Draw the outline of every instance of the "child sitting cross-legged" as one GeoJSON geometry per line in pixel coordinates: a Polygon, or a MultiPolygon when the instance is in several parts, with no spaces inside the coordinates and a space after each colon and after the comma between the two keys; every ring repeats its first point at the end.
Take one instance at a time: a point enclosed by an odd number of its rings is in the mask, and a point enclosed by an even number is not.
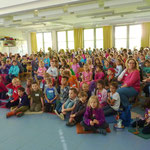
{"type": "Polygon", "coordinates": [[[61,112],[60,114],[56,113],[56,115],[57,115],[63,120],[64,120],[66,115],[69,115],[69,112],[70,114],[73,109],[74,109],[78,99],[77,96],[78,92],[76,88],[71,88],[69,91],[69,97],[66,102],[62,105],[61,112]]]}
{"type": "Polygon", "coordinates": [[[51,78],[48,78],[50,79],[46,79],[48,80],[46,81],[48,86],[45,90],[44,92],[45,94],[45,104],[44,111],[47,112],[53,112],[53,111],[55,107],[57,97],[58,93],[55,87],[53,87],[53,82],[51,78]]]}
{"type": "Polygon", "coordinates": [[[106,129],[108,132],[108,130],[110,131],[108,123],[106,123],[105,118],[103,111],[100,107],[98,97],[96,96],[91,96],[88,102],[85,113],[84,112],[83,122],[82,120],[81,124],[84,128],[85,131],[91,131],[102,134],[106,135],[106,129]]]}
{"type": "Polygon", "coordinates": [[[30,111],[34,111],[37,112],[42,110],[43,112],[44,108],[43,95],[41,89],[39,87],[38,83],[34,82],[32,84],[32,90],[30,104],[30,111]]]}
{"type": "Polygon", "coordinates": [[[78,96],[79,96],[79,100],[76,104],[74,109],[72,110],[68,123],[65,125],[69,126],[73,126],[80,122],[81,120],[82,122],[83,116],[84,114],[86,109],[87,101],[88,96],[86,92],[81,91],[78,96]]]}
{"type": "Polygon", "coordinates": [[[18,117],[21,117],[24,113],[25,111],[29,109],[30,102],[29,101],[28,96],[25,92],[25,89],[23,87],[19,87],[18,90],[19,99],[19,103],[18,106],[14,107],[13,106],[13,110],[7,113],[6,116],[8,118],[15,115],[18,117]]]}
{"type": "Polygon", "coordinates": [[[116,92],[116,91],[118,87],[118,86],[117,82],[113,82],[109,84],[110,88],[110,93],[108,93],[108,97],[107,102],[108,105],[104,107],[103,106],[104,115],[106,116],[115,115],[119,109],[120,105],[120,98],[119,93],[116,92]]]}

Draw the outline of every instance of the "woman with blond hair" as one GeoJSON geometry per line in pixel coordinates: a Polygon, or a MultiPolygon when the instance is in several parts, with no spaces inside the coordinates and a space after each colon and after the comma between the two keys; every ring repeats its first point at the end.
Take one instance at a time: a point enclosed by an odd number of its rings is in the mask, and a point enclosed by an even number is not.
{"type": "Polygon", "coordinates": [[[140,74],[139,70],[138,63],[135,59],[131,58],[126,61],[126,69],[119,75],[118,80],[118,81],[122,81],[123,82],[121,88],[120,88],[116,91],[119,93],[123,107],[127,107],[129,104],[129,98],[132,97],[137,96],[140,90],[140,74]]]}

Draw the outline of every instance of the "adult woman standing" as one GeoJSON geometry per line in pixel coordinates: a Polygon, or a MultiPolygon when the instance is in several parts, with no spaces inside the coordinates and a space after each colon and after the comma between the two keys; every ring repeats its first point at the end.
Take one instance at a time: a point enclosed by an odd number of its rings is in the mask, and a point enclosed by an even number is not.
{"type": "Polygon", "coordinates": [[[140,75],[138,63],[135,59],[131,58],[126,61],[126,69],[119,75],[118,80],[118,81],[122,81],[123,82],[121,88],[120,88],[116,91],[119,93],[123,107],[127,107],[129,104],[129,98],[135,96],[137,96],[140,90],[140,75]]]}

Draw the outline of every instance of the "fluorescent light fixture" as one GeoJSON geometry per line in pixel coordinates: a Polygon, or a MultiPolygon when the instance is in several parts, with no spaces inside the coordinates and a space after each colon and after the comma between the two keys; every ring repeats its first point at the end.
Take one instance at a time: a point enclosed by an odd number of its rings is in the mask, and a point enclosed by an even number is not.
{"type": "Polygon", "coordinates": [[[89,16],[93,16],[93,18],[97,18],[109,15],[113,15],[114,13],[114,11],[107,11],[109,12],[104,12],[94,13],[88,14],[78,15],[76,16],[80,18],[81,17],[89,16]]]}
{"type": "Polygon", "coordinates": [[[21,20],[25,19],[34,18],[34,14],[29,14],[25,15],[15,16],[14,15],[13,20],[21,20]]]}
{"type": "Polygon", "coordinates": [[[142,7],[137,7],[137,10],[150,10],[150,6],[140,6],[142,7]]]}
{"type": "Polygon", "coordinates": [[[123,16],[128,18],[131,17],[138,17],[136,18],[141,17],[143,17],[150,16],[150,12],[142,12],[138,13],[126,14],[123,16]]]}
{"type": "Polygon", "coordinates": [[[68,11],[69,13],[74,12],[83,11],[92,9],[96,9],[99,8],[99,4],[97,3],[93,3],[95,4],[90,4],[84,5],[73,7],[68,8],[68,11]]]}
{"type": "Polygon", "coordinates": [[[59,10],[55,10],[47,11],[39,12],[38,16],[41,17],[46,16],[50,16],[62,14],[64,13],[63,9],[57,9],[59,10]]]}
{"type": "Polygon", "coordinates": [[[104,7],[109,7],[114,6],[127,4],[134,3],[143,2],[143,0],[124,0],[126,1],[120,0],[114,0],[116,1],[112,0],[110,1],[108,1],[104,2],[104,7]]]}

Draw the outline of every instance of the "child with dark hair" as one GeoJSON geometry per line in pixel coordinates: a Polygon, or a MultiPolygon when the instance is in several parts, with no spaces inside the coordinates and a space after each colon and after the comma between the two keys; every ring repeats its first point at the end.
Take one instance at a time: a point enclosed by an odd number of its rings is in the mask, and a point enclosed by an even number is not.
{"type": "Polygon", "coordinates": [[[44,111],[47,112],[53,112],[55,108],[57,96],[58,95],[57,91],[55,87],[53,87],[53,82],[51,78],[50,77],[47,81],[47,83],[48,87],[46,88],[44,92],[45,94],[45,104],[44,111]]]}
{"type": "Polygon", "coordinates": [[[34,111],[37,112],[42,110],[43,111],[44,111],[44,107],[43,94],[39,87],[38,83],[34,82],[32,84],[32,90],[30,104],[30,111],[34,111]]]}
{"type": "Polygon", "coordinates": [[[25,111],[29,109],[30,102],[29,101],[28,96],[25,92],[25,89],[23,87],[19,87],[18,90],[19,99],[19,103],[18,106],[14,107],[13,106],[13,110],[7,113],[6,116],[8,118],[15,115],[18,117],[21,117],[24,113],[25,111]]]}
{"type": "Polygon", "coordinates": [[[145,114],[144,117],[140,116],[141,115],[138,116],[139,120],[132,123],[132,127],[134,127],[134,129],[137,125],[141,128],[143,128],[142,131],[143,134],[150,134],[150,101],[149,101],[146,106],[145,114]]]}
{"type": "Polygon", "coordinates": [[[69,97],[66,101],[65,104],[64,102],[61,108],[61,112],[59,115],[56,111],[56,115],[58,116],[63,120],[64,120],[66,115],[68,114],[68,116],[70,112],[71,114],[71,112],[75,107],[76,103],[78,99],[77,96],[78,92],[76,88],[71,88],[69,91],[69,97]]]}
{"type": "Polygon", "coordinates": [[[77,101],[77,102],[74,109],[71,111],[71,114],[69,120],[66,124],[68,126],[73,126],[80,122],[81,120],[82,122],[83,116],[84,114],[86,109],[87,101],[88,96],[86,92],[81,91],[78,96],[79,97],[79,101],[77,101]]]}
{"type": "Polygon", "coordinates": [[[59,86],[59,88],[57,90],[59,94],[59,97],[58,102],[56,106],[56,109],[54,110],[56,114],[60,114],[61,112],[62,105],[66,102],[69,96],[69,91],[70,87],[68,85],[68,77],[67,76],[63,76],[61,80],[61,86],[59,86]]]}
{"type": "Polygon", "coordinates": [[[118,93],[116,91],[118,87],[118,86],[117,82],[113,82],[109,84],[110,88],[110,93],[108,93],[108,97],[107,102],[108,105],[104,107],[103,108],[103,109],[105,116],[108,116],[116,114],[119,109],[120,105],[120,97],[118,93]]]}

